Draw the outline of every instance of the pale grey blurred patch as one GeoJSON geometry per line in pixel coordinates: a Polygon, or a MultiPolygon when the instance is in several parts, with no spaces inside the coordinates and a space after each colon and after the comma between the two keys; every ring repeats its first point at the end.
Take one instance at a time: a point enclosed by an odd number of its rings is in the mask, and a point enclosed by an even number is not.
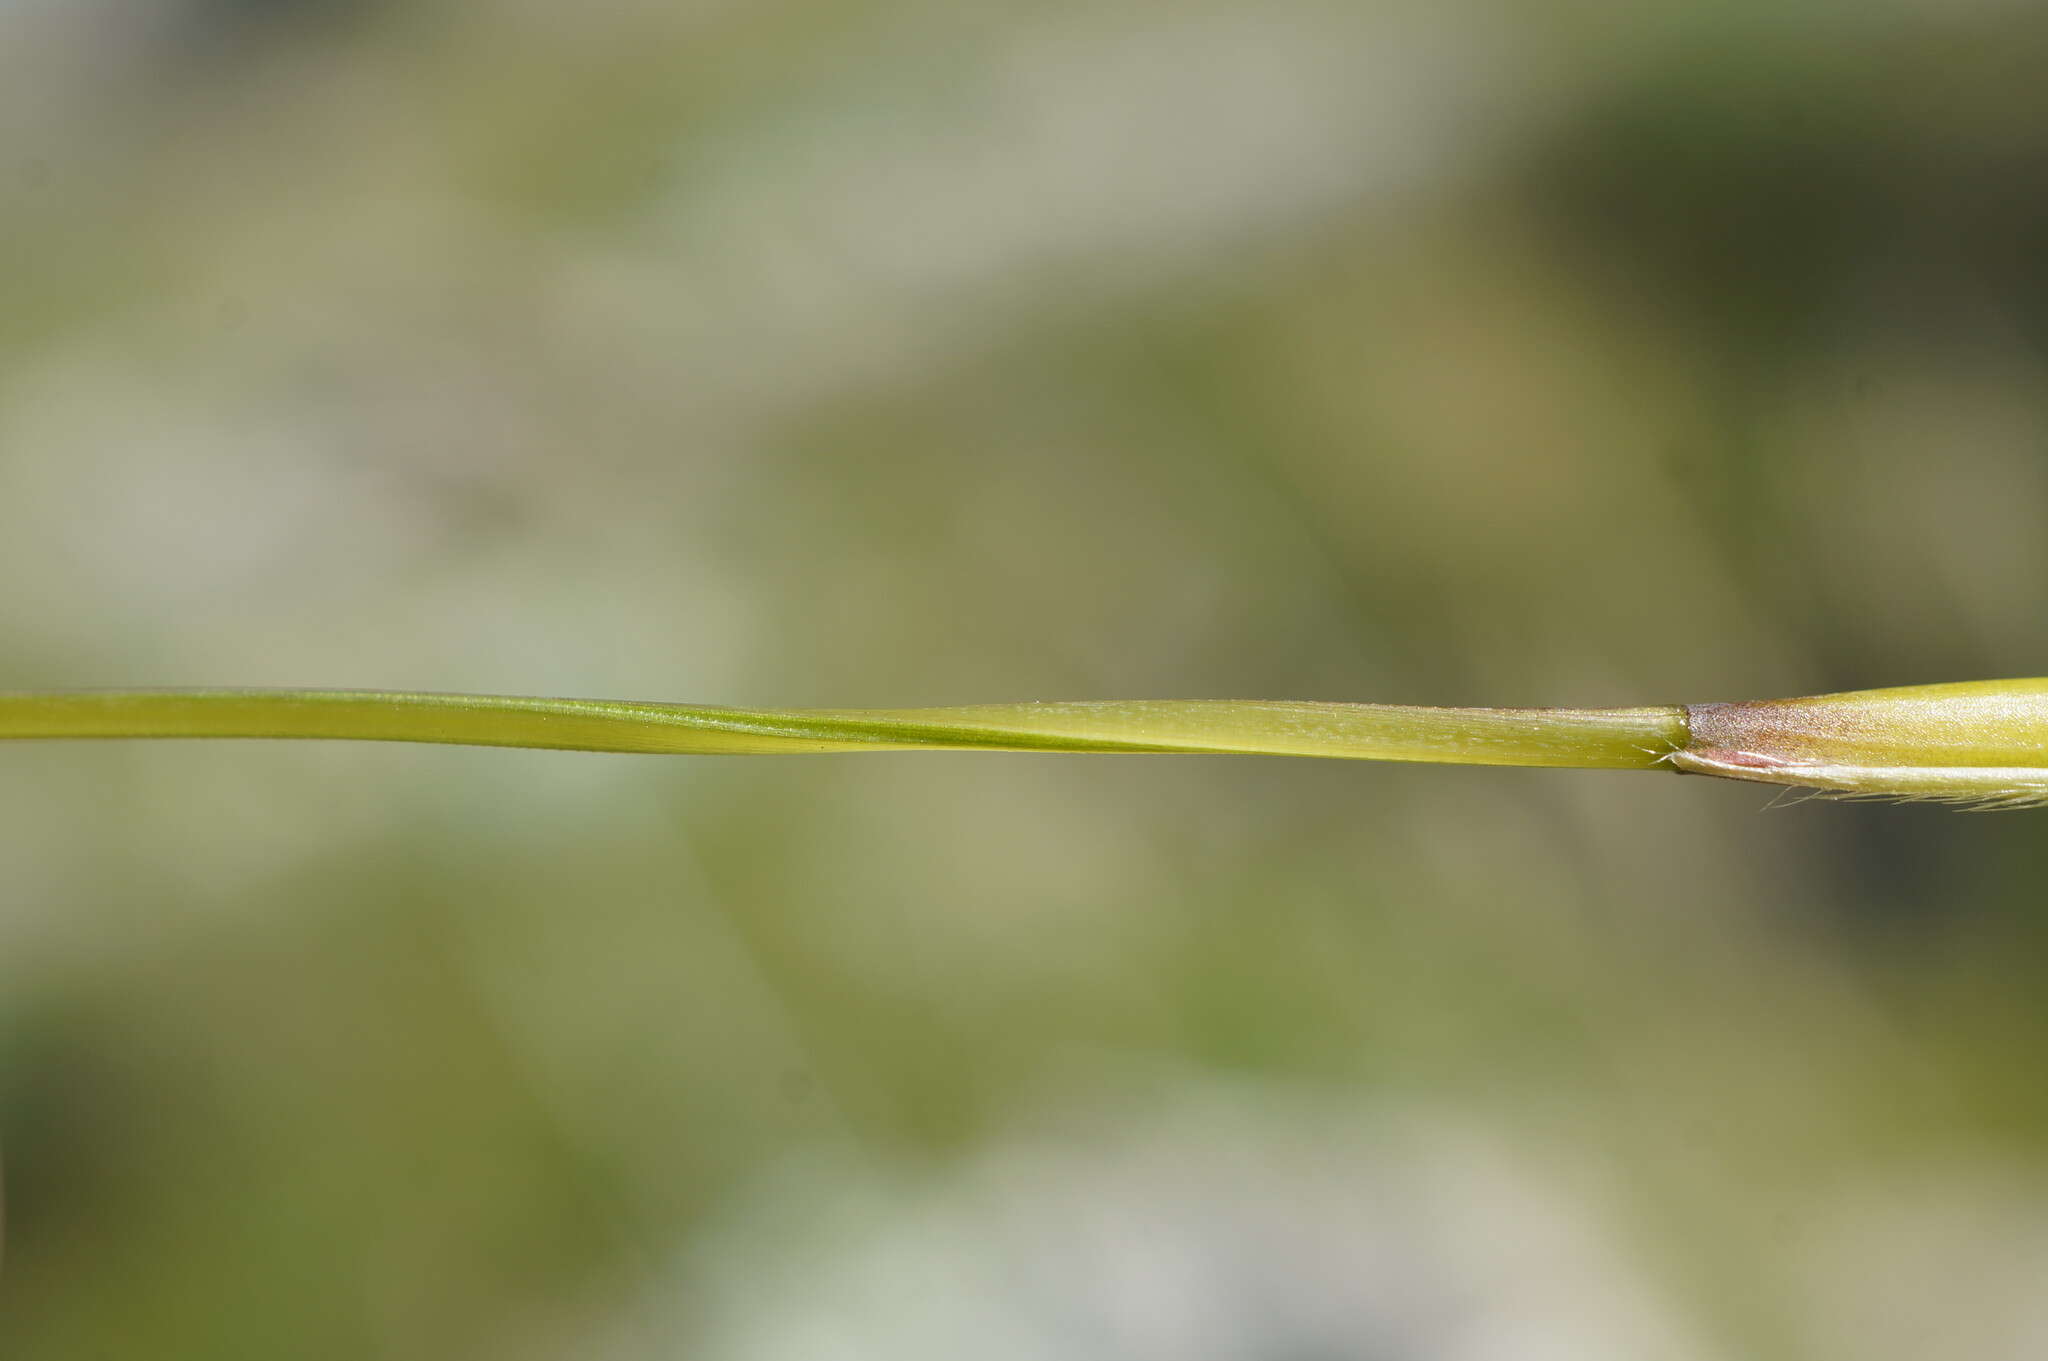
{"type": "Polygon", "coordinates": [[[1230,267],[1230,254],[1340,206],[1422,192],[1452,176],[1487,143],[1485,109],[1503,96],[1502,56],[1483,32],[1446,19],[1379,14],[1376,22],[1313,7],[1197,5],[1111,16],[1083,10],[1019,17],[958,50],[908,28],[878,67],[851,67],[772,116],[743,118],[691,143],[647,241],[612,258],[607,285],[649,321],[688,328],[658,338],[683,345],[689,368],[772,401],[925,368],[971,337],[994,333],[1076,289],[1075,274],[1113,292],[1137,291],[1191,272],[1230,267]]]}
{"type": "Polygon", "coordinates": [[[1600,1176],[1579,1157],[1452,1111],[1413,1107],[1363,1109],[1279,1087],[1150,1078],[1126,1085],[1121,1095],[1020,1126],[956,1169],[918,1174],[840,1157],[793,1161],[739,1195],[671,1265],[623,1302],[601,1355],[627,1357],[655,1336],[717,1361],[846,1361],[974,1356],[1006,1361],[1363,1357],[1454,1361],[1692,1361],[1718,1356],[1607,1212],[1600,1176]]]}
{"type": "Polygon", "coordinates": [[[2048,1181],[2037,1164],[2009,1164],[1989,1150],[1986,1155],[1949,1161],[1894,1163],[1844,1189],[1808,1217],[1796,1237],[1794,1279],[1801,1289],[1804,1354],[1818,1361],[1916,1361],[1931,1357],[1968,1357],[1976,1361],[2026,1361],[2048,1354],[2048,1297],[2041,1288],[2048,1275],[2048,1181]]]}

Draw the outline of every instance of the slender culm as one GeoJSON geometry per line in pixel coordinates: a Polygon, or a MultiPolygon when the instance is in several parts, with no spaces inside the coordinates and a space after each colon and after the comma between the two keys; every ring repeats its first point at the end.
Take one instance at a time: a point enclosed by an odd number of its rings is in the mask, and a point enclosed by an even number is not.
{"type": "Polygon", "coordinates": [[[1456,708],[1335,702],[1195,700],[1042,702],[896,710],[754,709],[661,703],[350,690],[171,689],[0,694],[0,739],[235,738],[372,740],[655,754],[751,754],[962,749],[1059,752],[1256,754],[1481,765],[1672,771],[1805,788],[1834,796],[1938,799],[2000,807],[2048,802],[2048,679],[1924,686],[1758,702],[1615,708],[1456,708]]]}

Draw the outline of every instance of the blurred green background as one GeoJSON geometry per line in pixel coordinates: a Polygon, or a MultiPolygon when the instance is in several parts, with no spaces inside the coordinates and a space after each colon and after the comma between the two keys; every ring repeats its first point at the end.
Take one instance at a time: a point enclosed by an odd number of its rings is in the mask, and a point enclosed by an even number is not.
{"type": "MultiPolygon", "coordinates": [[[[198,684],[371,686],[825,706],[1199,696],[1584,705],[1715,700],[2048,671],[2048,11],[2021,3],[1093,4],[0,0],[0,688],[198,684]]],[[[2048,1350],[2048,822],[1818,803],[1758,814],[1769,792],[1693,779],[1230,759],[974,755],[668,759],[349,745],[113,743],[0,750],[0,1127],[8,1196],[0,1355],[41,1358],[1555,1358],[2031,1359],[2048,1350]]]]}

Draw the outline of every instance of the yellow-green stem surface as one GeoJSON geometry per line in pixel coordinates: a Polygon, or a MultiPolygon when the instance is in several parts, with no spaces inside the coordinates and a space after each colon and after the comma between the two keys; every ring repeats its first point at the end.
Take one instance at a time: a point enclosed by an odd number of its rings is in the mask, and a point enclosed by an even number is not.
{"type": "Polygon", "coordinates": [[[1359,703],[1213,700],[1044,702],[915,709],[751,709],[658,703],[371,691],[202,689],[0,694],[0,739],[207,737],[352,739],[664,754],[751,754],[948,749],[1071,752],[1268,754],[1418,762],[1676,771],[1808,788],[1835,795],[1948,799],[2002,807],[2048,802],[2048,679],[1919,686],[1757,702],[1628,708],[1450,708],[1359,703]]]}
{"type": "Polygon", "coordinates": [[[223,689],[0,694],[0,738],[231,737],[357,739],[669,754],[748,754],[961,748],[1082,752],[1238,753],[1523,766],[1648,769],[1683,742],[1683,715],[1676,706],[1627,709],[1463,709],[1371,704],[1208,700],[1047,702],[897,710],[746,709],[659,703],[363,691],[223,689]]]}

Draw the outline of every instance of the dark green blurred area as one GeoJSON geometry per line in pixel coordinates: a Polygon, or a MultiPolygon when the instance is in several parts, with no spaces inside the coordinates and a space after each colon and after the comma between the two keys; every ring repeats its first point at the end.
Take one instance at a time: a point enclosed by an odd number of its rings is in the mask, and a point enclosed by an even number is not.
{"type": "MultiPolygon", "coordinates": [[[[1321,5],[597,4],[14,0],[0,32],[0,688],[198,684],[371,686],[823,706],[1208,696],[1585,705],[1715,700],[2048,671],[2048,15],[2019,4],[1321,5]]],[[[2047,821],[1819,803],[1758,814],[1768,795],[1693,779],[1248,760],[960,755],[686,760],[344,745],[30,745],[0,752],[0,1129],[8,1191],[0,1356],[393,1357],[2022,1358],[2048,1349],[2047,821]]]]}

